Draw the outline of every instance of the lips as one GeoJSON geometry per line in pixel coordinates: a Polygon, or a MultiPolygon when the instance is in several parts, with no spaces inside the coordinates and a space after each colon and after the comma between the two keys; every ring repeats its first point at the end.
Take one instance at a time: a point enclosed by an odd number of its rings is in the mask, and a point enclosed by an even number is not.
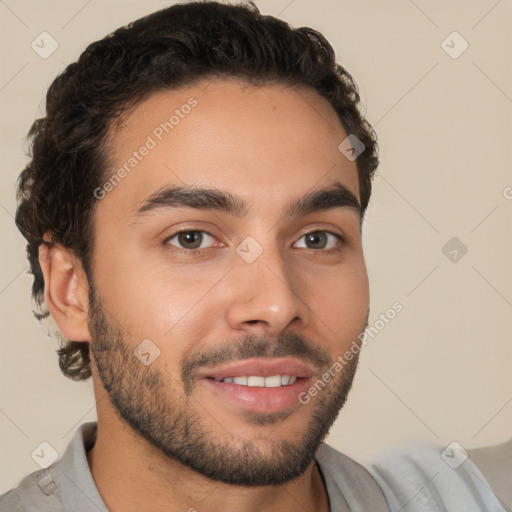
{"type": "Polygon", "coordinates": [[[268,359],[253,359],[240,362],[235,362],[211,369],[204,369],[198,376],[201,383],[205,385],[208,390],[213,393],[215,398],[238,409],[244,409],[252,412],[263,413],[279,412],[299,405],[298,396],[308,388],[311,379],[315,373],[315,368],[293,359],[276,358],[268,359]]]}
{"type": "Polygon", "coordinates": [[[209,377],[219,381],[227,378],[231,378],[247,376],[268,377],[279,375],[300,378],[311,378],[315,373],[315,368],[293,359],[275,358],[253,359],[240,362],[235,362],[212,369],[206,369],[200,372],[199,377],[209,377]]]}

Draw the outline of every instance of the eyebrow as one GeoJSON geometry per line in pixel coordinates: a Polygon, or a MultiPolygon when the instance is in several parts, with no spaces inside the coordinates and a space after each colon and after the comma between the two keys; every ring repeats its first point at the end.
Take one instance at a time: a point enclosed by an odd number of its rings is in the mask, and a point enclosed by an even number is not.
{"type": "MultiPolygon", "coordinates": [[[[239,217],[245,217],[249,211],[246,201],[229,193],[215,188],[190,186],[177,186],[175,187],[164,187],[149,196],[138,209],[135,215],[135,221],[149,213],[159,209],[190,208],[223,212],[239,217]]],[[[309,192],[297,198],[292,198],[283,209],[283,217],[300,217],[318,211],[345,208],[356,210],[361,216],[361,205],[353,193],[341,183],[336,182],[325,188],[309,192]]]]}

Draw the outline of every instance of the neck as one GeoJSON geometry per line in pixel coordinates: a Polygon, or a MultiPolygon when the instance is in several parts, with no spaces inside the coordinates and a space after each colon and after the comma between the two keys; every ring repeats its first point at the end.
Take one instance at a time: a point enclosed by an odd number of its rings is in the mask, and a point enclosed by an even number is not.
{"type": "Polygon", "coordinates": [[[137,434],[112,411],[105,411],[98,407],[98,429],[96,441],[87,456],[92,475],[102,498],[110,512],[132,512],[146,510],[172,512],[176,511],[205,512],[222,510],[226,512],[295,512],[299,509],[329,512],[329,502],[326,487],[315,461],[297,478],[282,485],[253,487],[235,486],[208,479],[166,455],[137,434]]]}

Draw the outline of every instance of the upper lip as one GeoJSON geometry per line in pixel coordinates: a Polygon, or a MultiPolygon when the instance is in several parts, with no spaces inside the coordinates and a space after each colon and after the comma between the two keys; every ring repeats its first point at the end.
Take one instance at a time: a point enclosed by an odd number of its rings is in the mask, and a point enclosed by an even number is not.
{"type": "Polygon", "coordinates": [[[210,369],[206,369],[199,372],[199,377],[204,378],[209,377],[217,379],[222,379],[231,377],[248,376],[261,376],[265,377],[277,375],[286,375],[295,376],[301,378],[309,378],[315,374],[315,368],[305,363],[289,358],[260,358],[258,359],[250,359],[242,361],[236,361],[210,369]]]}

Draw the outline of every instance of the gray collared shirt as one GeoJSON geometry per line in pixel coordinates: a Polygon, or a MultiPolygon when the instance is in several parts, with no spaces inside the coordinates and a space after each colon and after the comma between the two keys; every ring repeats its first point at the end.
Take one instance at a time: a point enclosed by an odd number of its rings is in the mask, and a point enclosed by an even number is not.
{"type": "MultiPolygon", "coordinates": [[[[469,459],[454,470],[440,456],[441,448],[431,445],[417,444],[395,451],[377,460],[366,469],[355,461],[322,442],[315,456],[326,485],[332,512],[447,512],[502,512],[506,510],[495,496],[481,472],[469,459]]],[[[61,458],[46,469],[35,471],[27,476],[13,489],[0,497],[0,512],[109,512],[98,491],[89,468],[86,453],[95,443],[97,428],[97,422],[90,422],[80,426],[61,458]]]]}
{"type": "MultiPolygon", "coordinates": [[[[89,468],[86,453],[94,444],[96,438],[97,422],[89,422],[80,426],[61,458],[47,468],[33,472],[24,478],[16,487],[0,497],[0,512],[109,512],[98,491],[89,468]]],[[[315,457],[326,485],[332,512],[353,512],[357,511],[388,512],[388,506],[381,490],[367,470],[353,460],[323,443],[317,452],[315,457]]]]}
{"type": "MultiPolygon", "coordinates": [[[[376,457],[368,468],[383,490],[390,506],[391,512],[508,512],[505,503],[497,496],[480,470],[467,455],[456,455],[453,450],[425,443],[409,443],[376,457]]],[[[500,460],[495,460],[495,469],[509,475],[509,481],[512,486],[512,468],[509,463],[501,464],[500,460]]]]}

